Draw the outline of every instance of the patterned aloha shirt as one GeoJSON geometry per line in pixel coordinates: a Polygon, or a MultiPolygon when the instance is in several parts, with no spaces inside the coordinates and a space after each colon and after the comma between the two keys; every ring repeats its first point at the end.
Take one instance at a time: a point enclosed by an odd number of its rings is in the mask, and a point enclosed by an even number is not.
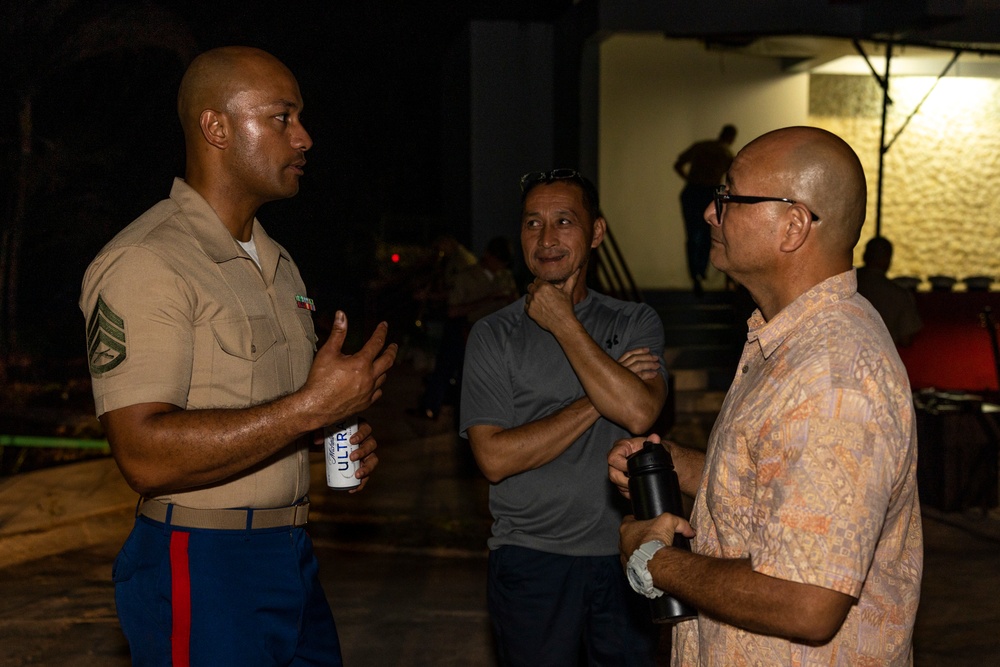
{"type": "Polygon", "coordinates": [[[766,323],[758,310],[749,321],[749,336],[737,372],[709,441],[704,475],[690,520],[697,532],[691,546],[696,553],[723,558],[750,559],[754,572],[835,590],[857,598],[835,638],[816,647],[744,631],[704,616],[675,626],[673,665],[839,665],[854,667],[912,664],[912,630],[918,604],[923,557],[921,522],[916,483],[916,434],[912,397],[906,373],[884,324],[869,302],[857,295],[854,269],[818,284],[766,323]]]}

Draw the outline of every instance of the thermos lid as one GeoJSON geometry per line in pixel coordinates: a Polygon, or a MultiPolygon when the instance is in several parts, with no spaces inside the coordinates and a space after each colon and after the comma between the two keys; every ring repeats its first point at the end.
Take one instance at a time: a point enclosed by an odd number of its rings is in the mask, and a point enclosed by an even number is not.
{"type": "Polygon", "coordinates": [[[645,441],[642,449],[629,456],[627,461],[629,476],[659,470],[673,470],[672,460],[666,448],[659,444],[645,441]]]}

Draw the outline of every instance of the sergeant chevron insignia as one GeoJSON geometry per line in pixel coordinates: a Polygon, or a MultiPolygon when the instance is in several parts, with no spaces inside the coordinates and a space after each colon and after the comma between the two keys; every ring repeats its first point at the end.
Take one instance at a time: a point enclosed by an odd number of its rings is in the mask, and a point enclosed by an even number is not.
{"type": "Polygon", "coordinates": [[[126,337],[124,320],[113,311],[103,300],[100,294],[87,324],[87,334],[89,367],[92,375],[99,376],[119,366],[126,358],[126,337]]]}

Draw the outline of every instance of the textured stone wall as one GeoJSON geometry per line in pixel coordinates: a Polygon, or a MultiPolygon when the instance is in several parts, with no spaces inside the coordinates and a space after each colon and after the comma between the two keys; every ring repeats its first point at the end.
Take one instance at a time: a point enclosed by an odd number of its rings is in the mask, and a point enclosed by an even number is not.
{"type": "MultiPolygon", "coordinates": [[[[637,283],[645,289],[689,289],[684,257],[684,233],[677,196],[684,184],[671,168],[676,156],[694,140],[715,136],[723,123],[732,122],[740,128],[734,150],[765,131],[788,125],[809,124],[826,128],[845,138],[860,155],[869,180],[869,214],[855,257],[859,266],[865,242],[875,234],[882,93],[873,76],[788,73],[777,60],[710,51],[695,40],[668,40],[657,34],[624,34],[611,37],[600,44],[599,184],[606,214],[637,283]]],[[[939,81],[916,114],[912,113],[935,83],[935,77],[891,77],[886,142],[899,135],[885,156],[881,233],[895,244],[895,256],[890,276],[919,275],[928,290],[927,276],[941,274],[959,278],[984,274],[1000,278],[1000,79],[962,77],[961,62],[951,74],[939,81]]],[[[708,286],[721,288],[724,278],[710,267],[708,286]]]]}
{"type": "MultiPolygon", "coordinates": [[[[900,77],[890,80],[889,96],[893,101],[887,115],[886,143],[893,142],[884,159],[881,234],[893,242],[895,250],[891,275],[912,275],[924,278],[937,274],[961,278],[972,275],[989,275],[1000,279],[1000,132],[996,131],[1000,115],[1000,81],[993,79],[947,77],[939,81],[921,105],[921,101],[935,83],[934,77],[900,77]]],[[[868,218],[855,256],[859,265],[864,243],[875,234],[882,91],[873,77],[812,74],[810,78],[809,123],[831,130],[846,139],[860,156],[867,174],[869,187],[868,218]]]]}

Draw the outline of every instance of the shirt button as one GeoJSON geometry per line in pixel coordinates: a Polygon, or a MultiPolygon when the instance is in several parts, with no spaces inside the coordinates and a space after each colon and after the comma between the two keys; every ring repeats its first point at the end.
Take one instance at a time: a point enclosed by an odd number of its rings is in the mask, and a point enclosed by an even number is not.
{"type": "MultiPolygon", "coordinates": [[[[251,347],[251,353],[256,353],[256,347],[257,346],[253,345],[251,347]]],[[[744,367],[744,372],[746,372],[745,368],[744,367]]]]}
{"type": "Polygon", "coordinates": [[[748,372],[748,365],[744,365],[741,370],[742,370],[742,373],[745,374],[748,372]]]}

